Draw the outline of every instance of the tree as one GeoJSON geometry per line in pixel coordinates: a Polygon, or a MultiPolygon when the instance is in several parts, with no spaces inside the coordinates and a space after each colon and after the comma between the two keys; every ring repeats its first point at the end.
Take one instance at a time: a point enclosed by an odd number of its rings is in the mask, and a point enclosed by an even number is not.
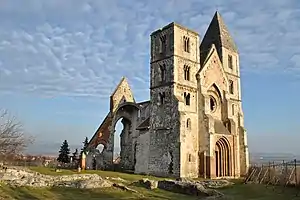
{"type": "Polygon", "coordinates": [[[73,159],[78,159],[78,155],[79,157],[78,153],[78,149],[76,147],[75,152],[71,153],[73,154],[73,159]]]}
{"type": "Polygon", "coordinates": [[[13,116],[6,110],[1,110],[0,108],[0,157],[1,157],[5,159],[9,157],[11,158],[16,155],[21,153],[33,142],[33,138],[27,134],[25,132],[22,124],[13,116]]]}
{"type": "Polygon", "coordinates": [[[67,141],[68,140],[64,140],[64,142],[63,142],[59,151],[59,155],[57,159],[57,161],[61,162],[62,163],[68,163],[70,162],[70,158],[69,156],[70,152],[69,145],[67,141]]]}
{"type": "Polygon", "coordinates": [[[88,137],[85,137],[85,139],[83,143],[83,148],[81,150],[81,155],[82,153],[82,152],[86,151],[86,150],[88,146],[88,137]]]}

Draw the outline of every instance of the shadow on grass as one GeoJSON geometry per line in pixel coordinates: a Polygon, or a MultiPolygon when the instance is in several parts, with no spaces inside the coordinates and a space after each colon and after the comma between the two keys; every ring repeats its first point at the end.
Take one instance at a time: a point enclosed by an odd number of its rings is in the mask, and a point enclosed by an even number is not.
{"type": "MultiPolygon", "coordinates": [[[[219,191],[229,197],[233,197],[234,200],[266,200],[300,200],[300,196],[297,196],[296,196],[300,188],[294,188],[288,187],[276,186],[257,184],[244,184],[240,182],[238,182],[234,185],[219,189],[219,191]]],[[[300,195],[300,191],[299,194],[300,195]]]]}
{"type": "Polygon", "coordinates": [[[105,200],[114,200],[131,199],[135,199],[162,200],[182,199],[189,200],[193,200],[197,199],[194,197],[172,193],[157,189],[150,191],[145,188],[135,187],[130,187],[138,191],[138,193],[134,193],[120,190],[116,188],[94,189],[86,189],[64,188],[57,187],[49,188],[42,188],[22,187],[18,187],[2,186],[0,189],[0,199],[11,200],[13,199],[18,200],[83,200],[94,200],[98,199],[105,200]]]}

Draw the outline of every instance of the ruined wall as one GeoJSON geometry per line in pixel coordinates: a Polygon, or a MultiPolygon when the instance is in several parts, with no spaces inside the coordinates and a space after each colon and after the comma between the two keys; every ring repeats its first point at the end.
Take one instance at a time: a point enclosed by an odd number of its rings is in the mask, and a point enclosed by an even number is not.
{"type": "Polygon", "coordinates": [[[154,175],[163,176],[180,176],[180,118],[178,110],[178,101],[174,95],[172,86],[167,86],[169,87],[158,88],[151,90],[152,103],[151,105],[150,128],[150,137],[149,160],[149,173],[154,175]],[[162,90],[167,94],[164,105],[160,103],[157,97],[162,90]]]}
{"type": "Polygon", "coordinates": [[[142,173],[146,174],[147,173],[148,173],[149,150],[150,140],[150,132],[148,131],[144,132],[143,131],[137,139],[136,144],[137,144],[136,149],[136,156],[135,173],[141,174],[142,173]]]}
{"type": "Polygon", "coordinates": [[[135,102],[132,91],[128,83],[128,82],[125,77],[123,77],[118,85],[110,97],[110,107],[111,113],[114,113],[120,104],[124,102],[135,102]]]}

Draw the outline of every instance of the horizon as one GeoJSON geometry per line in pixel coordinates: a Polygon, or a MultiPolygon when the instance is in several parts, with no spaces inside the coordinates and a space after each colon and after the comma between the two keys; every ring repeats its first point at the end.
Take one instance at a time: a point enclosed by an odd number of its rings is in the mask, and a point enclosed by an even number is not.
{"type": "MultiPolygon", "coordinates": [[[[300,85],[300,22],[300,4],[295,0],[269,0],[257,2],[250,0],[241,2],[234,0],[224,2],[219,0],[205,1],[188,0],[184,2],[176,1],[160,2],[136,1],[120,2],[115,0],[96,2],[85,0],[79,2],[70,0],[63,1],[53,0],[42,2],[31,0],[21,3],[15,0],[0,2],[0,35],[2,42],[0,42],[0,108],[6,108],[23,123],[27,132],[37,139],[27,152],[42,152],[48,148],[50,153],[67,138],[71,147],[81,146],[86,135],[90,140],[109,110],[109,97],[123,76],[127,77],[137,102],[149,100],[150,33],[174,21],[199,33],[201,41],[216,10],[221,14],[239,50],[241,71],[242,101],[248,140],[249,151],[269,153],[276,152],[298,155],[300,151],[298,144],[300,127],[298,115],[300,108],[297,104],[300,100],[300,95],[296,92],[300,85]]],[[[117,131],[120,132],[121,126],[117,124],[117,131]]]]}

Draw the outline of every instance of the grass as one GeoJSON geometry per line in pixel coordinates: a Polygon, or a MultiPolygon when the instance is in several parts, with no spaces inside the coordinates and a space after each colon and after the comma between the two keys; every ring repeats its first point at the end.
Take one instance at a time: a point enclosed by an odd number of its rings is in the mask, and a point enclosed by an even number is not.
{"type": "MultiPolygon", "coordinates": [[[[10,200],[14,199],[21,200],[79,200],[83,199],[88,200],[97,200],[95,199],[108,200],[137,199],[162,200],[175,199],[192,200],[197,199],[196,197],[188,196],[169,192],[157,189],[151,191],[141,187],[131,186],[130,187],[138,191],[138,194],[123,191],[115,188],[97,189],[88,190],[69,188],[42,188],[20,187],[13,187],[5,185],[0,185],[0,200],[10,200]]],[[[248,184],[241,184],[240,182],[236,182],[236,184],[227,188],[219,189],[227,198],[225,199],[240,200],[300,200],[300,197],[296,197],[297,192],[295,188],[287,188],[277,187],[260,185],[248,184]]],[[[119,177],[131,181],[137,180],[146,177],[142,175],[125,174],[123,173],[104,171],[85,171],[80,174],[89,173],[95,173],[105,177],[119,177]]],[[[39,167],[34,167],[30,169],[43,174],[54,175],[63,175],[76,174],[76,171],[64,170],[58,173],[52,169],[39,167]]],[[[152,179],[161,179],[154,177],[148,177],[152,179]]]]}
{"type": "Polygon", "coordinates": [[[130,174],[117,172],[109,171],[93,170],[89,170],[85,171],[77,172],[77,170],[73,170],[63,169],[59,170],[62,172],[54,172],[56,171],[52,168],[40,167],[30,167],[31,170],[34,171],[38,172],[42,174],[57,176],[62,175],[82,174],[97,174],[104,178],[106,177],[121,178],[130,181],[134,181],[139,180],[143,178],[148,178],[154,180],[162,180],[163,178],[156,177],[144,175],[130,174]]]}

